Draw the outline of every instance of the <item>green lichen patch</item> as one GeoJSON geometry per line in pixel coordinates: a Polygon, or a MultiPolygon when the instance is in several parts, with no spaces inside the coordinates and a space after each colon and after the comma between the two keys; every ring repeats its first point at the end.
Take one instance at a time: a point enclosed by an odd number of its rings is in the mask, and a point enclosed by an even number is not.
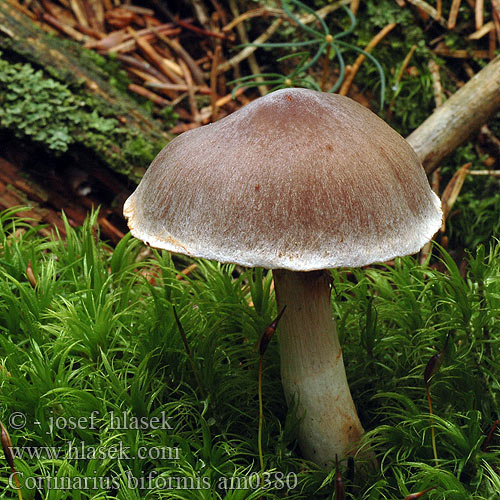
{"type": "Polygon", "coordinates": [[[37,70],[29,63],[9,63],[0,51],[0,127],[9,129],[19,138],[27,138],[57,153],[68,152],[73,145],[83,146],[93,151],[97,157],[116,171],[129,175],[135,167],[144,167],[148,165],[166,141],[150,142],[142,136],[139,130],[122,126],[111,109],[100,109],[103,107],[93,95],[73,93],[66,84],[46,76],[42,70],[37,70]]]}

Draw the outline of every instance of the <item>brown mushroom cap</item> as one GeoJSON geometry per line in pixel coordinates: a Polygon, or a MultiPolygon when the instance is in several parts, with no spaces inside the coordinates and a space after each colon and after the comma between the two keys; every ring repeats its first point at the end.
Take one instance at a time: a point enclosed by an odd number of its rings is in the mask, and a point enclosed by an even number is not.
{"type": "Polygon", "coordinates": [[[184,133],[169,143],[154,160],[137,189],[125,203],[124,212],[133,235],[151,246],[189,255],[244,265],[305,271],[344,266],[361,266],[417,252],[440,227],[442,215],[439,198],[431,191],[423,169],[415,153],[403,138],[374,113],[347,97],[303,89],[283,89],[256,100],[220,121],[184,133]]]}

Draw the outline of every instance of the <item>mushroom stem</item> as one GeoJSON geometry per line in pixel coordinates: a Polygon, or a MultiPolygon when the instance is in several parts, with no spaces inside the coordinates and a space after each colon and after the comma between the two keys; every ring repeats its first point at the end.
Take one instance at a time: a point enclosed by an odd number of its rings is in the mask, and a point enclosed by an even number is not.
{"type": "Polygon", "coordinates": [[[299,443],[304,456],[322,466],[327,466],[335,462],[335,458],[355,454],[357,442],[363,432],[348,386],[330,300],[331,292],[329,276],[324,271],[296,272],[280,269],[273,270],[278,310],[287,305],[286,312],[281,320],[280,329],[281,375],[287,404],[294,401],[298,417],[301,421],[299,431],[299,443]]]}

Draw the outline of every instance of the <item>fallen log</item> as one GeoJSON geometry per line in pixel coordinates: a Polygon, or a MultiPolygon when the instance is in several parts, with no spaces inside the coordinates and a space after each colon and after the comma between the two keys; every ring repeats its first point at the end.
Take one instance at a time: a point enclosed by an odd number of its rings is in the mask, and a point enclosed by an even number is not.
{"type": "Polygon", "coordinates": [[[500,108],[500,56],[498,56],[474,76],[408,136],[407,140],[416,152],[423,164],[425,171],[429,175],[438,167],[442,160],[464,142],[492,117],[500,108]]]}
{"type": "MultiPolygon", "coordinates": [[[[69,225],[75,227],[83,224],[89,210],[100,207],[98,222],[101,228],[101,234],[103,238],[117,245],[127,229],[121,214],[124,195],[118,194],[116,200],[122,199],[120,206],[108,206],[95,196],[91,191],[84,196],[79,196],[79,186],[67,178],[58,178],[44,186],[34,178],[28,169],[13,164],[0,156],[0,211],[15,207],[15,214],[36,224],[48,224],[40,229],[41,234],[48,236],[55,230],[64,237],[66,233],[66,228],[60,213],[64,212],[69,225]]],[[[122,192],[126,189],[117,183],[122,192]]]]}
{"type": "Polygon", "coordinates": [[[94,158],[94,162],[123,175],[137,182],[155,155],[168,141],[170,137],[156,119],[128,95],[126,88],[129,82],[123,78],[118,64],[84,48],[72,41],[59,39],[46,33],[31,19],[8,3],[0,2],[0,127],[8,130],[22,140],[31,141],[56,154],[68,154],[78,162],[78,156],[84,151],[87,156],[94,158]]]}

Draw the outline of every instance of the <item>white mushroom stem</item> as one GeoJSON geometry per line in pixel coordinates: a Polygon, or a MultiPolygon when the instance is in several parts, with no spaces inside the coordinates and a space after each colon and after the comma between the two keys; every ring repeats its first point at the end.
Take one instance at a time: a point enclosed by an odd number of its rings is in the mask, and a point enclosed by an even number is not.
{"type": "Polygon", "coordinates": [[[279,330],[282,382],[287,403],[295,402],[298,416],[301,420],[299,431],[299,443],[304,456],[322,466],[332,465],[337,454],[340,459],[355,452],[357,442],[363,432],[350,392],[346,377],[341,350],[333,317],[330,298],[331,294],[329,277],[324,271],[304,272],[295,272],[281,269],[273,271],[277,301],[279,312],[286,304],[286,311],[280,321],[279,330]]]}

